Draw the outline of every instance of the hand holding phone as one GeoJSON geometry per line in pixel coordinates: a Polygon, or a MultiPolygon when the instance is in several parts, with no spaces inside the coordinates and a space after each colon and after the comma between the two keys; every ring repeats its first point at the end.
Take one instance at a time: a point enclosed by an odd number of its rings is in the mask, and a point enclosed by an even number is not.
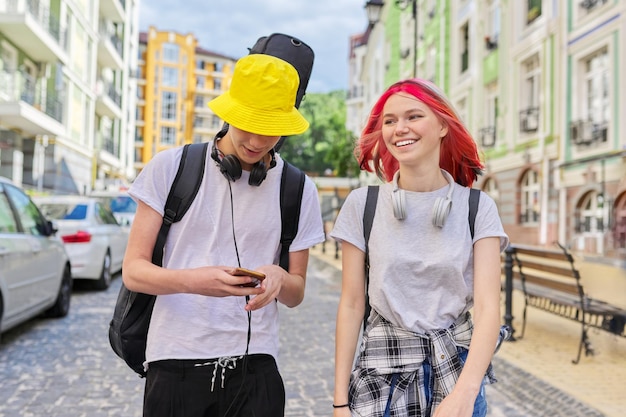
{"type": "Polygon", "coordinates": [[[231,275],[238,276],[249,276],[256,279],[248,284],[241,285],[247,287],[255,287],[265,278],[265,274],[260,272],[244,268],[238,267],[232,270],[231,275]]]}

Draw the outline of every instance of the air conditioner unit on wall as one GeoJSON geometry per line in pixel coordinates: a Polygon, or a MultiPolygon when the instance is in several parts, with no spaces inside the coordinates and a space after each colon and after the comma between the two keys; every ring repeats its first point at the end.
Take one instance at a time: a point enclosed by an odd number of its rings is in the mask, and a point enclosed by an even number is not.
{"type": "Polygon", "coordinates": [[[570,122],[570,134],[571,140],[574,145],[580,146],[589,145],[595,141],[593,130],[593,125],[591,122],[582,120],[577,120],[570,122]]]}
{"type": "Polygon", "coordinates": [[[587,10],[591,9],[600,4],[604,4],[608,1],[606,0],[584,0],[579,3],[579,4],[582,8],[587,10]]]}

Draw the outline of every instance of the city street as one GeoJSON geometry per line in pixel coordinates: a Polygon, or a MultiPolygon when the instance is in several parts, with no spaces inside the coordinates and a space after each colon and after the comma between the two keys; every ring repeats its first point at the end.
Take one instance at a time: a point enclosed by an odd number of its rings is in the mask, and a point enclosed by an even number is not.
{"type": "MultiPolygon", "coordinates": [[[[103,292],[75,289],[69,316],[63,319],[35,319],[4,334],[0,345],[0,417],[69,417],[140,416],[143,387],[143,380],[136,376],[110,349],[107,333],[108,325],[121,281],[118,275],[108,290],[103,292]]],[[[279,362],[285,381],[287,400],[286,417],[332,416],[333,366],[335,314],[340,290],[340,274],[337,268],[312,255],[307,283],[307,292],[304,303],[295,309],[281,308],[281,354],[279,362]]],[[[545,416],[585,416],[599,417],[604,416],[552,386],[543,382],[500,358],[495,358],[494,364],[499,382],[487,388],[491,416],[500,417],[545,416]]]]}

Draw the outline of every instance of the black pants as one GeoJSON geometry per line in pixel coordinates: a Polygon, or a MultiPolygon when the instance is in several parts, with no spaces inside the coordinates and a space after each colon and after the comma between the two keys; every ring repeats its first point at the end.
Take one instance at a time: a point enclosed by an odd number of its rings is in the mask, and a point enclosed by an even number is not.
{"type": "Polygon", "coordinates": [[[275,361],[271,355],[249,355],[233,362],[224,362],[216,367],[215,360],[169,360],[150,363],[146,378],[143,417],[284,417],[285,395],[284,385],[275,361]],[[207,364],[201,367],[195,364],[207,364]]]}

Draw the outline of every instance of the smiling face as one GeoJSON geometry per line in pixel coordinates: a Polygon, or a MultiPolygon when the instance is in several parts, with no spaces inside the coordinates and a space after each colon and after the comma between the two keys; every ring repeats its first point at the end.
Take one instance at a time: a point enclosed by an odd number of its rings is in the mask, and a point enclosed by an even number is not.
{"type": "Polygon", "coordinates": [[[220,140],[217,145],[224,154],[234,154],[240,160],[243,170],[250,171],[253,165],[264,158],[269,158],[268,155],[271,149],[275,147],[281,136],[267,136],[251,133],[237,128],[231,125],[229,127],[227,135],[231,140],[220,140]]]}
{"type": "Polygon", "coordinates": [[[437,164],[439,163],[441,138],[445,136],[448,130],[434,113],[427,105],[408,93],[401,92],[391,95],[383,107],[382,128],[382,135],[386,146],[390,153],[397,159],[399,163],[408,165],[427,162],[437,164]]]}

